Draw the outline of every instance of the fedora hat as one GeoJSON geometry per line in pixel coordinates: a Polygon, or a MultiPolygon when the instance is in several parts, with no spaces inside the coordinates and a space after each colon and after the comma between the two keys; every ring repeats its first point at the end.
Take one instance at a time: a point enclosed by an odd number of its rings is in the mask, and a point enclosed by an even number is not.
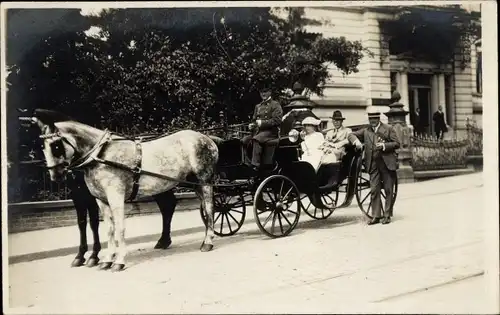
{"type": "Polygon", "coordinates": [[[313,117],[309,116],[302,120],[302,125],[309,125],[318,126],[321,122],[321,120],[317,119],[316,119],[313,117]]]}
{"type": "Polygon", "coordinates": [[[345,119],[342,115],[341,111],[337,110],[333,112],[332,119],[335,120],[345,120],[345,119]]]}

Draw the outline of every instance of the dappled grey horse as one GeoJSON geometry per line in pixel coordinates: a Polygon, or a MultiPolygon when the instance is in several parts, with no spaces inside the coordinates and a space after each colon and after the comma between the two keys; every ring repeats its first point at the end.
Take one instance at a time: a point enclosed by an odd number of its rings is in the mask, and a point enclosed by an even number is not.
{"type": "MultiPolygon", "coordinates": [[[[43,150],[51,180],[56,181],[63,179],[67,171],[79,169],[84,170],[84,178],[90,192],[95,198],[104,215],[104,219],[108,229],[108,250],[100,265],[100,269],[111,269],[118,272],[124,269],[127,251],[125,240],[125,219],[124,206],[125,200],[132,200],[138,197],[151,196],[162,196],[166,199],[173,197],[172,189],[182,183],[191,184],[200,199],[208,221],[204,240],[201,246],[201,251],[210,251],[213,247],[213,188],[212,184],[218,159],[218,148],[214,141],[207,136],[193,130],[185,130],[142,142],[120,136],[77,122],[66,116],[53,111],[37,109],[29,119],[40,128],[43,142],[43,150]]],[[[170,234],[167,239],[163,239],[163,245],[169,245],[170,234]]],[[[166,216],[163,215],[164,229],[166,216]]],[[[163,203],[157,199],[158,204],[163,203]]],[[[162,234],[162,238],[167,236],[162,234]]]]}

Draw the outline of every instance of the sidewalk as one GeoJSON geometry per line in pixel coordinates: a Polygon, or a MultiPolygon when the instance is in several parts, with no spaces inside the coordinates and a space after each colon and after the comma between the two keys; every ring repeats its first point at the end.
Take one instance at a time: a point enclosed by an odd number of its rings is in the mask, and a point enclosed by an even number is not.
{"type": "MultiPolygon", "coordinates": [[[[65,227],[19,233],[9,235],[9,264],[51,257],[70,255],[76,254],[79,243],[79,233],[77,225],[65,227]]],[[[416,183],[399,185],[398,200],[404,200],[457,191],[479,186],[483,184],[483,173],[472,174],[435,179],[416,183]]],[[[128,245],[150,242],[154,243],[159,239],[161,231],[161,214],[126,218],[126,233],[128,245]]],[[[175,237],[202,232],[205,230],[198,210],[179,211],[174,214],[172,225],[172,236],[175,242],[175,237]]],[[[247,216],[245,225],[252,225],[257,231],[251,207],[247,207],[247,216]]],[[[102,247],[106,249],[105,226],[102,221],[99,227],[102,247]]],[[[93,242],[92,233],[88,225],[87,237],[90,251],[93,242]]],[[[310,220],[305,214],[301,216],[301,223],[310,220]]],[[[350,208],[358,208],[355,199],[350,208]]]]}

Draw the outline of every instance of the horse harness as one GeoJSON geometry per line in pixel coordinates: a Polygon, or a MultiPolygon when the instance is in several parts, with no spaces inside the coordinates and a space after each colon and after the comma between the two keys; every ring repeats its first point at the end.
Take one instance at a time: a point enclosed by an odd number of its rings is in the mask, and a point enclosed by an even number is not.
{"type": "MultiPolygon", "coordinates": [[[[46,166],[47,169],[51,169],[62,166],[66,166],[68,170],[77,170],[82,168],[95,161],[96,162],[128,171],[133,172],[133,181],[132,192],[126,201],[133,201],[137,196],[139,189],[139,182],[141,175],[147,175],[191,186],[195,186],[200,185],[200,183],[174,178],[169,176],[148,171],[142,169],[142,148],[141,143],[144,137],[132,138],[120,135],[118,137],[120,138],[112,138],[113,134],[106,129],[104,134],[100,140],[87,153],[80,156],[74,145],[57,131],[53,133],[39,136],[41,139],[45,139],[53,137],[57,137],[71,146],[75,152],[76,160],[69,163],[65,161],[51,166],[46,166]],[[135,166],[131,167],[125,164],[100,158],[101,154],[107,145],[113,141],[133,141],[135,144],[136,153],[135,166]]],[[[203,185],[220,187],[225,186],[231,187],[231,184],[214,184],[204,183],[203,185]]]]}

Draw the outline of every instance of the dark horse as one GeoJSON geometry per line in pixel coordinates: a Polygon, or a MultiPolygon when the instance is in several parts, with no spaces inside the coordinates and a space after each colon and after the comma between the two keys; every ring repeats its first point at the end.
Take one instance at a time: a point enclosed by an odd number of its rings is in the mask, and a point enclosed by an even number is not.
{"type": "Polygon", "coordinates": [[[28,119],[40,128],[44,154],[51,180],[60,181],[69,170],[79,169],[84,171],[84,179],[91,195],[95,197],[108,228],[108,252],[102,261],[100,269],[112,269],[116,271],[124,270],[127,251],[125,241],[125,217],[124,204],[126,199],[132,199],[136,197],[155,196],[163,215],[163,233],[157,247],[168,247],[170,243],[170,224],[176,199],[171,190],[182,182],[195,183],[194,189],[201,200],[207,219],[207,226],[204,240],[201,246],[201,251],[212,251],[214,234],[213,225],[213,182],[218,155],[218,147],[211,138],[195,131],[185,130],[140,143],[75,121],[66,116],[56,112],[44,110],[36,110],[33,116],[28,119]]]}

